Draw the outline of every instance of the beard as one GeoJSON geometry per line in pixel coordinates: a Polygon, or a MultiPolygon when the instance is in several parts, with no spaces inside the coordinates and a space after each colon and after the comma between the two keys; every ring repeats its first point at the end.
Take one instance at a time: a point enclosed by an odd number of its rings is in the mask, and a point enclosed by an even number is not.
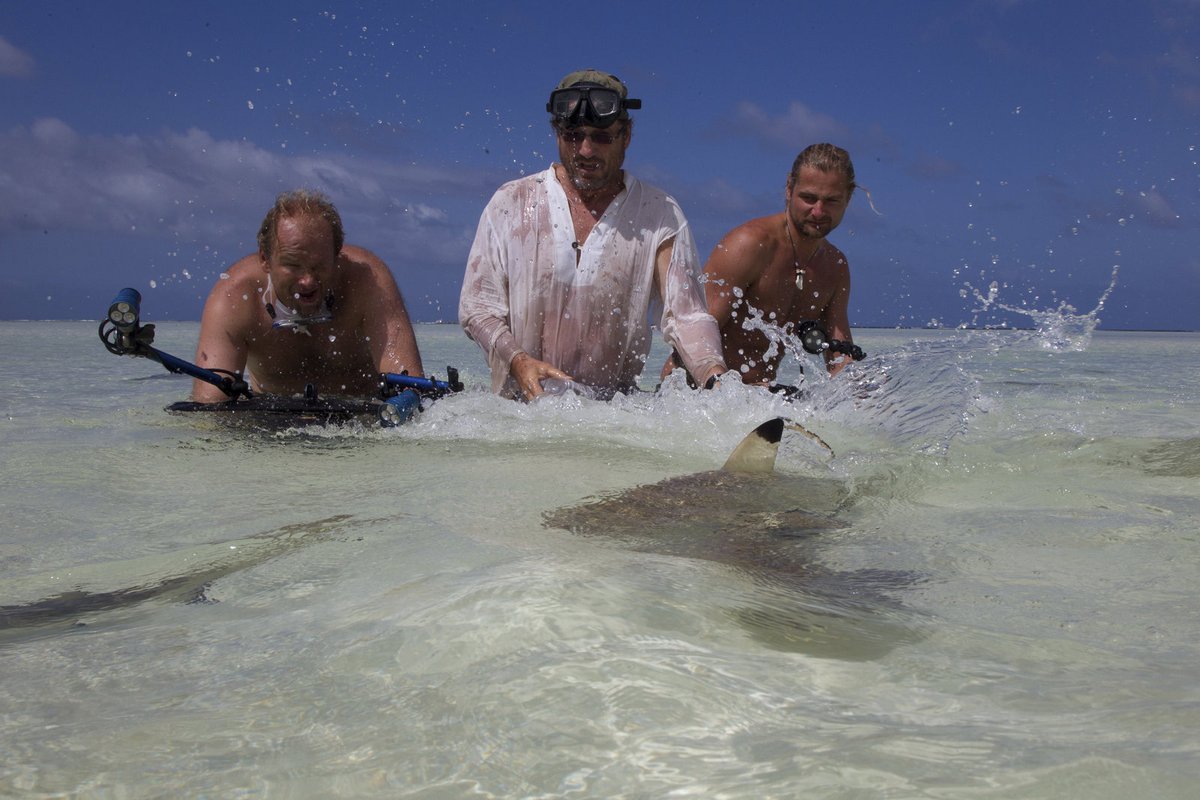
{"type": "Polygon", "coordinates": [[[582,194],[595,194],[618,184],[619,170],[615,171],[603,163],[587,169],[581,169],[578,161],[573,161],[565,165],[567,176],[573,186],[582,194]]]}
{"type": "Polygon", "coordinates": [[[818,222],[811,220],[798,220],[789,214],[789,218],[800,239],[813,241],[825,239],[831,228],[830,224],[826,222],[818,222]]]}

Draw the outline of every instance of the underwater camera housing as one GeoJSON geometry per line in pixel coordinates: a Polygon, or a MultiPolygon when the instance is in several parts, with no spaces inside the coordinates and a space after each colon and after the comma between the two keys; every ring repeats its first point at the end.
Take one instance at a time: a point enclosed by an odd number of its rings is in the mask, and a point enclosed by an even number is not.
{"type": "Polygon", "coordinates": [[[804,350],[811,354],[818,355],[827,351],[844,354],[856,361],[864,360],[866,353],[852,342],[830,339],[824,328],[816,320],[804,320],[797,325],[796,333],[804,350]]]}

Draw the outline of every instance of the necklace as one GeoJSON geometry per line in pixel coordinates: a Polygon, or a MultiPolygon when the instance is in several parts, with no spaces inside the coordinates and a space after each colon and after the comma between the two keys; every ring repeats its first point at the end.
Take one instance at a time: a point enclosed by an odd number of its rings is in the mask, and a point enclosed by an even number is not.
{"type": "Polygon", "coordinates": [[[800,264],[796,247],[791,231],[791,227],[788,220],[785,218],[785,228],[793,255],[793,260],[796,271],[796,276],[795,283],[797,291],[803,291],[804,285],[805,271],[815,257],[823,248],[824,241],[820,242],[809,256],[803,267],[800,264]]]}

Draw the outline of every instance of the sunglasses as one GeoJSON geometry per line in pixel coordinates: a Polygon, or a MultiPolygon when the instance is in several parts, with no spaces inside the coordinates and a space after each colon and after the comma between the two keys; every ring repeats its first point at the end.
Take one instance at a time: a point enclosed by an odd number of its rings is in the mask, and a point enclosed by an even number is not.
{"type": "Polygon", "coordinates": [[[624,135],[625,130],[623,126],[621,129],[614,132],[604,131],[587,132],[576,129],[560,129],[556,132],[561,139],[571,144],[580,144],[589,139],[597,145],[609,145],[624,135]]]}

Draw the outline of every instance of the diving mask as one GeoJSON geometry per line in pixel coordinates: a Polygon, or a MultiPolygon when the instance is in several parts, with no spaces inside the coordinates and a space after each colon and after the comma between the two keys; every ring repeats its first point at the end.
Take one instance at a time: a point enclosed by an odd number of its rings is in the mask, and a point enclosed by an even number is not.
{"type": "Polygon", "coordinates": [[[600,128],[607,128],[623,116],[623,112],[628,109],[641,109],[641,99],[623,99],[617,90],[594,84],[581,83],[565,88],[553,90],[545,110],[551,113],[556,125],[571,127],[582,125],[600,128]]]}

